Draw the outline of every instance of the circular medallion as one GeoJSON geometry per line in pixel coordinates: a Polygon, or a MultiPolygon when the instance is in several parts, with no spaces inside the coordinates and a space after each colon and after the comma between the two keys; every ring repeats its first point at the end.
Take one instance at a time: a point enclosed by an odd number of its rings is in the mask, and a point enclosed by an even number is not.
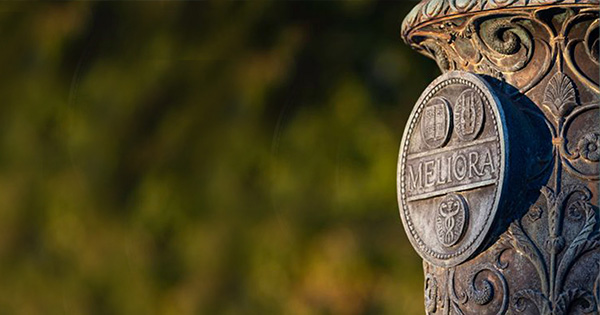
{"type": "Polygon", "coordinates": [[[468,72],[454,71],[440,76],[423,93],[413,110],[403,136],[399,157],[397,179],[400,214],[410,242],[422,258],[435,265],[447,267],[458,265],[470,257],[483,242],[495,218],[504,182],[504,173],[506,169],[506,143],[504,115],[498,99],[488,84],[479,76],[468,72]]]}
{"type": "Polygon", "coordinates": [[[430,148],[437,148],[445,144],[448,138],[450,132],[451,120],[450,107],[448,101],[441,97],[437,97],[430,100],[423,110],[423,115],[425,119],[420,129],[423,140],[430,148]]]}
{"type": "Polygon", "coordinates": [[[454,118],[455,128],[459,138],[465,141],[470,141],[476,139],[482,127],[485,113],[483,105],[483,99],[474,89],[468,89],[460,94],[455,104],[454,118]]]}

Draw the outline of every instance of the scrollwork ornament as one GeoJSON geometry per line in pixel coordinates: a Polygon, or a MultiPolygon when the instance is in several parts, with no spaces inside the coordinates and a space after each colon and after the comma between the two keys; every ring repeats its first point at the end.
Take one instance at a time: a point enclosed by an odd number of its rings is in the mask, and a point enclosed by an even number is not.
{"type": "Polygon", "coordinates": [[[508,285],[506,279],[502,273],[490,264],[485,264],[476,272],[472,275],[469,293],[470,298],[478,305],[485,306],[488,310],[490,306],[489,304],[493,301],[496,296],[500,296],[501,302],[496,314],[500,315],[505,313],[508,308],[508,285]],[[500,285],[499,287],[495,287],[491,279],[486,277],[478,281],[478,276],[483,274],[487,273],[493,276],[500,285]]]}
{"type": "MultiPolygon", "coordinates": [[[[564,123],[558,125],[558,134],[555,139],[557,156],[556,157],[568,172],[573,175],[584,180],[600,180],[600,172],[596,167],[592,166],[590,171],[590,164],[597,165],[599,157],[598,139],[600,135],[598,131],[591,131],[585,134],[578,139],[573,139],[573,144],[570,149],[568,145],[571,141],[567,137],[568,131],[577,119],[587,112],[594,111],[598,111],[599,107],[599,103],[590,103],[592,104],[579,105],[564,119],[564,123]],[[587,170],[581,168],[587,164],[587,170]],[[586,163],[578,163],[575,163],[579,160],[586,163]]],[[[585,129],[598,130],[597,126],[591,125],[585,129]]]]}
{"type": "Polygon", "coordinates": [[[599,23],[597,19],[587,29],[584,41],[586,45],[586,51],[591,60],[597,65],[599,64],[600,47],[599,36],[599,23]]]}
{"type": "Polygon", "coordinates": [[[598,85],[598,76],[584,71],[580,64],[576,61],[575,52],[582,43],[587,54],[588,60],[598,65],[598,11],[596,8],[595,12],[586,12],[578,15],[574,15],[566,21],[561,34],[562,36],[566,36],[567,32],[583,21],[592,21],[588,28],[584,38],[565,39],[562,53],[566,65],[583,85],[590,89],[596,94],[600,94],[600,89],[598,85]]]}
{"type": "Polygon", "coordinates": [[[522,28],[515,27],[509,20],[501,19],[495,19],[490,22],[486,29],[480,30],[481,35],[487,45],[495,51],[504,55],[511,55],[517,53],[523,37],[529,37],[522,28]]]}
{"type": "Polygon", "coordinates": [[[479,305],[485,305],[491,302],[494,295],[494,290],[492,285],[489,280],[483,280],[481,283],[481,288],[476,287],[475,283],[472,284],[471,291],[471,296],[475,303],[479,305]]]}
{"type": "Polygon", "coordinates": [[[485,59],[497,69],[502,72],[515,72],[524,68],[531,60],[534,49],[532,36],[526,28],[519,24],[519,15],[509,18],[484,18],[476,19],[474,22],[477,27],[476,36],[474,36],[474,43],[475,47],[479,48],[485,59]]]}

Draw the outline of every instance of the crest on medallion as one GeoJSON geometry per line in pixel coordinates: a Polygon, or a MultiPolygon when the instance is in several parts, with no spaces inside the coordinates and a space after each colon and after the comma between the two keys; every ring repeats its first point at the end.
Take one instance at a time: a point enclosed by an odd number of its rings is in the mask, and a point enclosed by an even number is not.
{"type": "Polygon", "coordinates": [[[431,148],[437,148],[442,146],[447,142],[450,132],[451,120],[450,107],[448,101],[440,96],[431,100],[426,106],[423,111],[423,116],[421,126],[421,134],[426,145],[431,148]]]}
{"type": "Polygon", "coordinates": [[[468,207],[466,202],[462,196],[452,193],[443,198],[439,205],[436,220],[436,234],[440,243],[447,247],[450,247],[458,243],[464,232],[466,225],[466,221],[468,213],[468,207]]]}
{"type": "Polygon", "coordinates": [[[468,141],[476,139],[483,125],[484,115],[483,100],[473,89],[467,89],[459,95],[454,108],[454,119],[456,126],[456,132],[460,138],[465,141],[468,141]]]}

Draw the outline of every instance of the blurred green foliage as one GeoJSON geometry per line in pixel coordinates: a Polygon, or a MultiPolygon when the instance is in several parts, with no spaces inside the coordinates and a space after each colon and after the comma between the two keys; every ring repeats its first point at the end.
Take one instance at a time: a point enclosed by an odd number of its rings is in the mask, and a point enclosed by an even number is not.
{"type": "Polygon", "coordinates": [[[170,2],[1,3],[0,10],[1,66],[0,153],[0,314],[423,314],[422,264],[408,243],[399,219],[395,191],[396,159],[403,126],[420,91],[439,73],[434,63],[410,50],[399,38],[400,21],[416,2],[332,1],[288,2],[280,1],[211,1],[190,3],[170,2]]]}

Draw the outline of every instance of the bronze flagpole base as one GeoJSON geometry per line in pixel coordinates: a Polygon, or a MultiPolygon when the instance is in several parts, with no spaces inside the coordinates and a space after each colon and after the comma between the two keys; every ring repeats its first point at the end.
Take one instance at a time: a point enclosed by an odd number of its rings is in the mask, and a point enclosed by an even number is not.
{"type": "Polygon", "coordinates": [[[403,136],[399,157],[397,178],[400,215],[409,240],[424,261],[426,313],[432,314],[598,314],[600,310],[600,246],[598,188],[600,173],[599,54],[598,0],[425,0],[418,4],[402,23],[402,38],[414,49],[436,61],[444,74],[429,85],[415,105],[403,136]]]}

